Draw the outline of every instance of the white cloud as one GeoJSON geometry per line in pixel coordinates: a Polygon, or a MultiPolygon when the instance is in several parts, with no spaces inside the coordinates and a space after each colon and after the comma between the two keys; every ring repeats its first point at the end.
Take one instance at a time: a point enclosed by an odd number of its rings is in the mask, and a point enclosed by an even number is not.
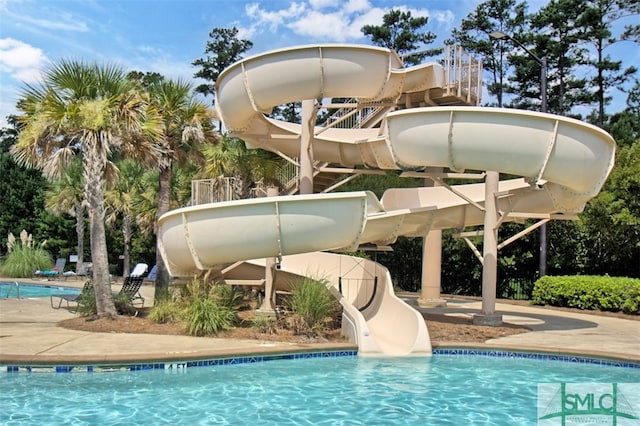
{"type": "Polygon", "coordinates": [[[310,0],[309,3],[310,7],[315,10],[319,10],[325,8],[332,8],[336,7],[340,4],[339,0],[310,0]]]}
{"type": "Polygon", "coordinates": [[[290,2],[287,7],[281,9],[269,10],[264,5],[268,3],[250,3],[245,8],[245,12],[252,22],[251,26],[241,29],[243,37],[248,39],[258,36],[266,30],[274,34],[282,27],[289,28],[296,36],[307,37],[314,41],[327,42],[352,42],[360,40],[364,37],[360,29],[365,25],[381,25],[383,16],[391,9],[411,12],[413,17],[431,17],[426,31],[435,26],[439,28],[450,28],[453,24],[455,16],[451,10],[437,10],[433,11],[423,8],[415,8],[404,5],[395,5],[388,8],[374,7],[369,0],[350,0],[346,1],[330,0],[308,0],[303,2],[290,2]]]}
{"type": "Polygon", "coordinates": [[[61,20],[35,19],[27,16],[23,16],[22,19],[25,23],[50,30],[63,31],[86,32],[88,31],[88,27],[85,23],[74,20],[72,16],[68,14],[62,14],[59,18],[63,19],[61,20]]]}
{"type": "Polygon", "coordinates": [[[447,27],[452,27],[456,18],[455,14],[450,10],[440,10],[432,12],[428,15],[429,17],[429,21],[435,21],[439,24],[445,25],[447,27]]]}
{"type": "Polygon", "coordinates": [[[89,25],[85,22],[79,19],[78,16],[60,7],[54,3],[44,3],[31,1],[21,2],[14,2],[10,5],[6,0],[0,6],[5,19],[11,20],[11,23],[20,25],[25,29],[34,30],[37,28],[56,31],[79,32],[89,32],[89,25]]]}
{"type": "Polygon", "coordinates": [[[301,3],[292,2],[288,8],[274,11],[267,11],[266,9],[262,9],[258,3],[249,4],[245,7],[245,11],[248,17],[255,21],[259,25],[265,24],[274,33],[287,19],[294,18],[301,15],[305,9],[305,5],[301,3]]]}
{"type": "Polygon", "coordinates": [[[363,36],[361,29],[366,25],[380,25],[383,21],[383,15],[388,12],[379,8],[372,8],[366,12],[354,18],[351,24],[351,38],[356,39],[363,36]]]}
{"type": "Polygon", "coordinates": [[[346,16],[339,12],[329,13],[323,13],[316,11],[310,11],[301,18],[287,25],[287,26],[297,34],[311,37],[318,40],[335,41],[342,42],[346,40],[348,36],[346,29],[348,28],[349,24],[346,16]]]}
{"type": "Polygon", "coordinates": [[[42,50],[20,41],[10,38],[0,39],[0,72],[10,74],[12,78],[23,82],[30,83],[37,81],[41,73],[42,66],[48,61],[42,50]]]}
{"type": "Polygon", "coordinates": [[[349,0],[345,5],[341,5],[340,8],[346,13],[352,13],[363,12],[373,8],[368,0],[349,0]]]}
{"type": "Polygon", "coordinates": [[[256,31],[256,30],[255,26],[245,27],[235,26],[238,30],[238,37],[239,39],[252,40],[256,31]]]}
{"type": "Polygon", "coordinates": [[[245,8],[245,12],[252,22],[251,27],[241,29],[243,35],[256,35],[265,29],[275,34],[280,27],[286,27],[298,36],[309,37],[314,40],[326,42],[342,42],[362,38],[361,27],[367,23],[375,24],[379,23],[384,12],[380,9],[372,7],[369,0],[350,0],[345,3],[335,0],[310,0],[306,2],[291,2],[286,8],[274,10],[268,10],[257,3],[248,4],[245,8]]]}

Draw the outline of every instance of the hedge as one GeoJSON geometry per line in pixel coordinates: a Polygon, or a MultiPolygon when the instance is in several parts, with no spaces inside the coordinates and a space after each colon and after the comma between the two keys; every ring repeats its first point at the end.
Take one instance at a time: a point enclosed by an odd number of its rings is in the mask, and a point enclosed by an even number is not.
{"type": "Polygon", "coordinates": [[[640,279],[620,277],[598,276],[544,276],[535,282],[532,294],[531,303],[539,305],[547,305],[577,308],[587,310],[620,311],[636,315],[640,314],[640,279]]]}

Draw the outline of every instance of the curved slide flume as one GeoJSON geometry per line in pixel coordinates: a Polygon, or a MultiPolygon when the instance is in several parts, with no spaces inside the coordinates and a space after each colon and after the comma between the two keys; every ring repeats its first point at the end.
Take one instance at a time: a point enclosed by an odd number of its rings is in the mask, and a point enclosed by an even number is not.
{"type": "MultiPolygon", "coordinates": [[[[417,170],[428,166],[449,168],[453,170],[491,170],[524,177],[499,182],[498,210],[507,213],[576,213],[582,211],[585,203],[599,192],[614,163],[615,143],[609,134],[594,126],[560,116],[525,111],[470,107],[424,107],[389,112],[379,129],[317,129],[313,142],[314,159],[349,166],[361,165],[381,169],[417,170]]],[[[315,252],[329,250],[352,250],[362,243],[391,244],[399,235],[422,237],[432,229],[460,228],[483,224],[483,214],[474,204],[484,203],[484,184],[456,185],[454,193],[443,187],[388,189],[380,200],[369,191],[261,198],[181,208],[161,216],[159,223],[160,249],[172,276],[189,276],[198,271],[223,267],[233,262],[270,257],[282,258],[281,269],[296,275],[309,275],[314,268],[319,277],[329,276],[335,292],[346,271],[335,272],[335,264],[346,265],[348,256],[315,252]]],[[[274,106],[299,100],[332,97],[354,97],[371,101],[396,102],[408,93],[425,92],[444,83],[444,72],[437,63],[404,69],[396,53],[382,48],[345,45],[322,45],[278,50],[243,60],[221,73],[216,85],[218,112],[228,131],[251,145],[298,156],[301,126],[265,117],[274,106]]],[[[371,304],[361,312],[354,308],[357,299],[337,294],[345,308],[345,332],[359,345],[359,352],[399,355],[430,353],[430,342],[424,322],[414,309],[395,297],[387,269],[367,263],[362,269],[377,276],[380,288],[371,304]]]]}

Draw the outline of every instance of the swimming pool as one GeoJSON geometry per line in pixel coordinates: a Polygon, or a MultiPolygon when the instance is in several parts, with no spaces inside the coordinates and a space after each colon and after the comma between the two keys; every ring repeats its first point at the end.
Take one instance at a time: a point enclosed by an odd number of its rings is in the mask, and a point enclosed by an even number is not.
{"type": "Polygon", "coordinates": [[[81,289],[77,288],[49,285],[39,285],[23,284],[19,283],[17,287],[12,283],[2,282],[0,285],[0,298],[17,298],[19,293],[19,298],[45,297],[49,297],[53,294],[79,294],[81,289]]]}
{"type": "MultiPolygon", "coordinates": [[[[0,392],[3,396],[3,407],[0,411],[0,423],[7,425],[40,424],[176,424],[279,425],[316,424],[373,425],[535,425],[537,420],[537,383],[640,383],[640,368],[623,368],[577,362],[544,361],[522,357],[436,355],[432,357],[402,358],[371,358],[351,356],[285,360],[179,369],[85,373],[21,373],[0,375],[0,392]]],[[[640,395],[624,395],[636,407],[640,407],[640,395]]]]}

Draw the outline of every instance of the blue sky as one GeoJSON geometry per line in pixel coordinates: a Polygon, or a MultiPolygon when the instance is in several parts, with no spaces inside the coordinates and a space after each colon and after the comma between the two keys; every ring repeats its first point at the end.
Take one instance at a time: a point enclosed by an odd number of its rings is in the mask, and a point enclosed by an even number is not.
{"type": "MultiPolygon", "coordinates": [[[[167,77],[191,79],[196,70],[190,63],[202,56],[212,28],[238,26],[241,38],[252,40],[254,46],[249,55],[283,47],[313,43],[370,43],[359,30],[366,24],[380,25],[384,14],[393,8],[411,11],[413,16],[429,16],[425,29],[438,35],[433,46],[441,45],[452,31],[482,0],[272,0],[268,1],[242,0],[0,0],[0,126],[6,125],[6,115],[16,112],[14,106],[20,89],[26,83],[34,83],[48,63],[62,58],[120,64],[125,70],[154,71],[167,77]]],[[[529,11],[537,10],[546,0],[529,0],[529,11]]]]}

